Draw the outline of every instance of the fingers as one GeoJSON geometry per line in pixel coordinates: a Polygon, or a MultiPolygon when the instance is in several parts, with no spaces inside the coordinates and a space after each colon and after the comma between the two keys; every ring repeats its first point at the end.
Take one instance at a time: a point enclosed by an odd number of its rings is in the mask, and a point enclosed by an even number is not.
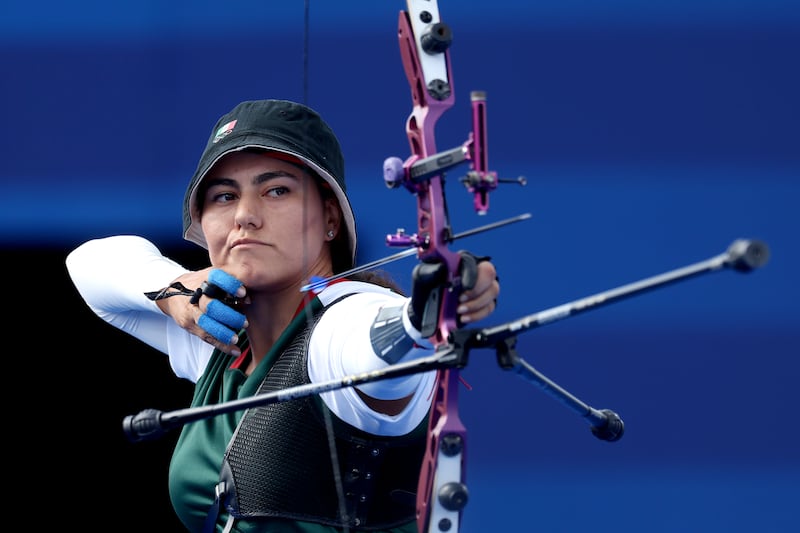
{"type": "Polygon", "coordinates": [[[478,263],[478,276],[473,289],[463,292],[460,298],[460,302],[457,311],[459,314],[459,320],[463,323],[475,322],[486,317],[494,311],[497,304],[496,300],[500,290],[499,282],[497,278],[495,268],[489,261],[478,263]]]}
{"type": "Polygon", "coordinates": [[[208,274],[208,280],[203,282],[191,301],[196,308],[200,308],[200,300],[203,295],[210,300],[205,306],[205,310],[196,318],[196,324],[201,330],[198,335],[210,344],[227,353],[238,355],[239,351],[236,345],[238,338],[237,332],[248,325],[245,315],[231,307],[239,303],[237,299],[245,296],[246,291],[241,282],[229,274],[219,269],[211,269],[208,274]]]}
{"type": "Polygon", "coordinates": [[[493,298],[487,298],[485,292],[478,298],[460,303],[458,310],[460,322],[465,324],[478,321],[490,315],[496,308],[496,300],[493,298]]]}
{"type": "Polygon", "coordinates": [[[212,299],[206,307],[206,312],[199,317],[197,321],[198,326],[216,340],[225,345],[235,345],[238,341],[238,336],[236,332],[247,324],[245,316],[224,304],[220,300],[212,299]]]}
{"type": "Polygon", "coordinates": [[[203,295],[213,299],[225,301],[225,303],[236,305],[238,303],[238,299],[244,296],[246,292],[240,281],[224,271],[217,269],[212,269],[208,275],[208,279],[202,282],[201,286],[195,291],[190,301],[191,304],[197,305],[203,295]]]}
{"type": "Polygon", "coordinates": [[[206,314],[212,319],[233,329],[238,330],[246,326],[246,319],[245,315],[237,311],[220,301],[221,300],[212,299],[206,307],[206,314]]]}
{"type": "Polygon", "coordinates": [[[211,317],[207,314],[202,314],[197,321],[198,326],[218,341],[224,344],[234,344],[238,341],[238,337],[234,331],[211,317]]]}
{"type": "Polygon", "coordinates": [[[244,289],[241,281],[222,270],[218,269],[212,269],[208,275],[208,283],[214,285],[215,285],[233,297],[240,297],[244,296],[244,289]]]}

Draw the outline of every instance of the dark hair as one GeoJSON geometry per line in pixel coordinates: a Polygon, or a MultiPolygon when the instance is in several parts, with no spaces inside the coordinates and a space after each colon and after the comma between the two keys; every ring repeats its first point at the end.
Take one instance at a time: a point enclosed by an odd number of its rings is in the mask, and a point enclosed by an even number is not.
{"type": "MultiPolygon", "coordinates": [[[[349,237],[347,231],[339,231],[336,236],[331,242],[331,251],[332,269],[334,274],[339,274],[351,269],[355,266],[351,261],[349,237]]],[[[364,271],[352,274],[348,278],[355,281],[360,281],[375,284],[389,289],[399,294],[404,295],[404,291],[402,289],[387,272],[380,270],[374,270],[370,271],[364,271]]],[[[338,200],[327,182],[320,177],[315,175],[315,180],[318,186],[322,200],[331,199],[335,199],[338,205],[338,200]]],[[[314,174],[313,169],[307,169],[313,176],[314,174]]]]}
{"type": "Polygon", "coordinates": [[[348,277],[350,279],[356,281],[360,281],[375,284],[387,288],[400,295],[406,296],[403,290],[386,271],[379,270],[373,270],[356,273],[348,277]]]}

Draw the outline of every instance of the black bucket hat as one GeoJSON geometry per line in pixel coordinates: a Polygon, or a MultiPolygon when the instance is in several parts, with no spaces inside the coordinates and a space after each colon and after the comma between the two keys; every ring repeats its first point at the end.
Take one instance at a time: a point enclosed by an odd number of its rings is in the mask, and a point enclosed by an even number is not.
{"type": "Polygon", "coordinates": [[[225,155],[232,152],[250,149],[264,149],[283,153],[298,158],[328,183],[339,201],[347,230],[352,264],[355,264],[356,244],[356,231],[354,215],[346,193],[344,173],[344,161],[340,145],[333,131],[315,111],[301,104],[284,100],[259,100],[241,102],[230,112],[220,118],[214,127],[185,195],[183,210],[183,237],[207,249],[207,244],[200,225],[200,213],[196,195],[200,184],[211,167],[225,155]]]}

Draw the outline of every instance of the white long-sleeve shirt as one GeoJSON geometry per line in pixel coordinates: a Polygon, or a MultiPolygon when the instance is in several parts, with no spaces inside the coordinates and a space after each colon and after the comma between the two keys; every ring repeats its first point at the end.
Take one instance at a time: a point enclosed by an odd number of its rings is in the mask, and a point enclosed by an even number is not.
{"type": "MultiPolygon", "coordinates": [[[[69,254],[66,261],[68,271],[79,293],[93,312],[105,321],[167,355],[176,376],[196,382],[203,373],[214,349],[211,345],[180,327],[152,301],[144,293],[160,290],[188,270],[162,254],[157,247],[142,237],[127,235],[93,240],[84,243],[69,254]]],[[[367,283],[347,281],[329,285],[316,296],[326,305],[346,294],[353,294],[331,306],[322,316],[312,335],[308,357],[308,369],[312,382],[323,382],[383,367],[387,364],[374,353],[369,331],[379,310],[386,306],[404,306],[402,314],[406,332],[417,344],[428,348],[415,348],[405,356],[404,361],[430,352],[430,346],[408,322],[405,310],[409,300],[385,288],[367,283]]],[[[396,398],[414,392],[411,401],[401,414],[391,416],[375,412],[368,408],[352,387],[321,394],[328,406],[339,418],[363,430],[377,435],[392,436],[403,435],[415,428],[428,412],[435,382],[435,371],[375,383],[373,390],[396,398]]]]}

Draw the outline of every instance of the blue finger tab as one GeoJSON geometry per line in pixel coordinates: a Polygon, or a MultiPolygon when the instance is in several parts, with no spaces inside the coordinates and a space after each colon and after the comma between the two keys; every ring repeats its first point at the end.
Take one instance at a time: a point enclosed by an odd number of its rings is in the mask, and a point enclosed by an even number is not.
{"type": "Polygon", "coordinates": [[[207,315],[208,314],[202,314],[198,320],[198,325],[216,339],[226,344],[232,343],[231,342],[235,333],[228,328],[207,315]]]}
{"type": "Polygon", "coordinates": [[[213,319],[234,329],[237,330],[241,329],[245,321],[245,315],[224,304],[222,301],[214,299],[210,301],[206,308],[206,314],[213,319]]]}
{"type": "Polygon", "coordinates": [[[213,269],[209,272],[208,281],[210,283],[216,285],[224,290],[231,295],[234,295],[242,284],[242,282],[229,274],[220,269],[213,269]]]}

